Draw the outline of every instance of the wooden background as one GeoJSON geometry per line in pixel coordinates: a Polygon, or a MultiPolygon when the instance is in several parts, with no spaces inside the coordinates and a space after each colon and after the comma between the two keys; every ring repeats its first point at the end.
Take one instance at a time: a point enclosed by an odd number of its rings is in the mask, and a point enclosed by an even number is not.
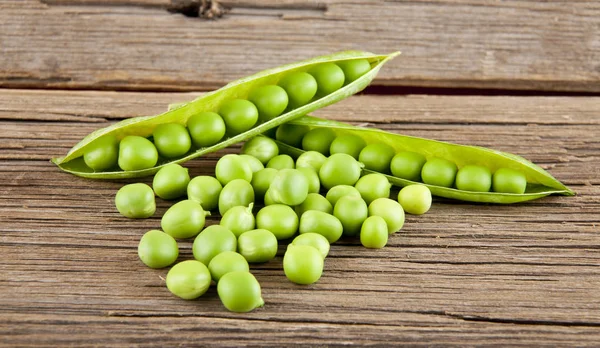
{"type": "MultiPolygon", "coordinates": [[[[230,12],[213,21],[167,12],[168,0],[0,0],[0,308],[0,346],[249,346],[306,344],[311,345],[502,345],[597,346],[600,342],[600,5],[598,1],[454,0],[420,1],[222,1],[230,12]],[[315,115],[356,123],[367,123],[394,132],[492,148],[518,154],[542,166],[578,193],[576,197],[551,197],[512,206],[485,205],[437,199],[428,215],[409,217],[402,231],[392,236],[383,250],[367,250],[356,239],[334,243],[321,280],[312,286],[297,286],[286,280],[281,267],[283,245],[276,259],[252,270],[262,285],[266,307],[244,314],[229,313],[222,306],[213,287],[198,301],[182,301],[170,295],[163,282],[166,270],[148,270],[137,258],[137,244],[143,232],[159,227],[160,217],[171,203],[159,200],[155,217],[137,222],[121,217],[113,206],[114,193],[127,181],[92,181],[63,174],[48,159],[63,154],[87,133],[125,118],[162,112],[169,103],[189,100],[205,91],[266,68],[344,49],[360,49],[383,54],[401,49],[402,55],[386,65],[366,92],[319,111],[315,115]]],[[[192,175],[212,173],[219,155],[240,150],[238,146],[188,163],[192,175]]],[[[181,260],[191,258],[191,242],[183,242],[181,260]]]]}

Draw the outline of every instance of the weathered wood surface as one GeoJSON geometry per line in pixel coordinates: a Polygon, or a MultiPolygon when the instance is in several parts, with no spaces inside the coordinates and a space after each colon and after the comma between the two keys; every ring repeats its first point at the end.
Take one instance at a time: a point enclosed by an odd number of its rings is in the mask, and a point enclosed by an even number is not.
{"type": "MultiPolygon", "coordinates": [[[[220,304],[214,288],[198,301],[182,301],[170,295],[164,285],[165,270],[149,270],[137,260],[137,241],[146,230],[158,228],[160,217],[171,203],[159,200],[155,217],[136,221],[121,217],[113,206],[114,193],[125,181],[91,181],[62,173],[47,160],[64,153],[88,132],[123,118],[162,112],[168,103],[192,99],[196,94],[0,90],[0,273],[0,346],[50,346],[93,345],[100,346],[279,345],[301,344],[320,345],[369,344],[452,345],[505,345],[596,346],[600,340],[600,159],[600,98],[546,97],[382,96],[357,96],[321,110],[315,114],[356,123],[370,122],[395,132],[511,151],[538,163],[577,192],[577,197],[552,197],[513,206],[481,205],[437,199],[429,213],[420,217],[408,216],[403,231],[392,236],[388,246],[381,250],[366,250],[354,239],[333,244],[322,279],[313,286],[297,286],[286,280],[281,267],[283,245],[276,260],[253,268],[262,286],[266,307],[247,314],[228,313],[220,304]]],[[[189,163],[191,174],[211,173],[219,154],[239,150],[239,146],[189,163]]],[[[181,242],[181,259],[191,259],[191,242],[181,242]]]]}
{"type": "Polygon", "coordinates": [[[267,68],[313,56],[349,49],[357,49],[383,53],[399,50],[404,54],[384,68],[374,84],[379,85],[518,89],[600,92],[600,1],[549,1],[447,0],[425,1],[301,1],[297,0],[223,1],[232,10],[219,20],[209,21],[166,12],[170,0],[1,0],[0,5],[0,86],[18,88],[118,89],[123,90],[206,90],[221,86],[230,81],[267,68]]]}

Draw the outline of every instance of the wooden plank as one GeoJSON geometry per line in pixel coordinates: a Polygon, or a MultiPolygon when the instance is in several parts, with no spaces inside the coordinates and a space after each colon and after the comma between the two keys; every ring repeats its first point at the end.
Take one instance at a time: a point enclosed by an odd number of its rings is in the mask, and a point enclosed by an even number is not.
{"type": "Polygon", "coordinates": [[[6,0],[0,3],[0,49],[3,59],[0,69],[0,86],[4,87],[144,90],[204,90],[217,88],[228,82],[261,70],[300,59],[347,49],[359,49],[377,52],[404,51],[402,55],[383,69],[374,85],[519,89],[600,92],[600,4],[595,1],[494,1],[449,0],[392,2],[382,1],[225,1],[232,11],[219,20],[207,21],[166,12],[167,0],[113,0],[105,2],[74,0],[6,0]]]}
{"type": "MultiPolygon", "coordinates": [[[[155,217],[133,221],[119,216],[113,205],[114,194],[122,184],[133,180],[93,181],[62,173],[47,160],[62,153],[90,131],[124,118],[161,112],[168,103],[193,99],[193,93],[129,93],[66,91],[0,90],[0,231],[0,326],[1,346],[78,345],[125,346],[210,345],[322,345],[355,344],[465,345],[480,344],[508,345],[595,346],[600,338],[600,268],[599,167],[600,98],[546,97],[382,96],[357,96],[318,111],[318,115],[355,123],[367,122],[391,131],[511,151],[539,163],[577,192],[577,197],[553,197],[511,206],[482,205],[436,199],[430,212],[422,216],[408,216],[403,231],[392,236],[386,249],[365,250],[356,239],[345,239],[333,245],[321,280],[312,286],[297,286],[286,280],[281,267],[284,244],[273,261],[252,267],[262,286],[266,307],[247,314],[229,313],[223,308],[213,287],[198,301],[182,301],[170,295],[164,285],[165,270],[149,270],[138,261],[136,247],[142,233],[160,226],[160,217],[172,203],[158,199],[155,217]]],[[[211,173],[220,154],[239,151],[239,145],[188,163],[192,176],[211,173]]],[[[191,241],[181,241],[181,260],[191,258],[191,241]]],[[[218,217],[212,216],[208,223],[218,223],[218,217]]]]}

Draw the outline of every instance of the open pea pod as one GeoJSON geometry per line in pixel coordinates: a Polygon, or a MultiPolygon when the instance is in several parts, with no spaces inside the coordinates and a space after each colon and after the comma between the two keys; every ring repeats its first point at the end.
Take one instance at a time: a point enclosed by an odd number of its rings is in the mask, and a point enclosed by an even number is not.
{"type": "Polygon", "coordinates": [[[166,164],[173,163],[181,163],[211,152],[224,148],[257,135],[293,119],[346,98],[364,89],[373,79],[384,63],[400,54],[398,52],[387,55],[378,55],[366,52],[354,51],[346,51],[286,65],[261,72],[251,76],[232,82],[220,89],[206,94],[190,102],[177,105],[166,112],[155,116],[137,117],[124,120],[108,127],[97,130],[88,135],[71,149],[64,157],[55,158],[51,160],[62,170],[82,177],[97,179],[108,179],[142,177],[153,174],[166,164]],[[117,167],[106,171],[96,172],[87,166],[82,156],[102,137],[113,136],[118,140],[130,135],[149,137],[158,125],[169,123],[177,123],[185,126],[189,118],[201,112],[217,112],[222,103],[234,99],[247,99],[250,92],[255,88],[267,85],[277,84],[281,79],[295,72],[305,72],[317,65],[331,62],[335,63],[361,59],[366,59],[372,67],[366,73],[350,83],[331,93],[320,98],[316,98],[304,105],[288,111],[268,121],[256,125],[249,130],[231,137],[226,137],[213,146],[198,148],[193,147],[183,156],[175,159],[159,158],[157,163],[154,167],[140,170],[124,171],[117,167]]]}
{"type": "MultiPolygon", "coordinates": [[[[434,195],[447,198],[475,202],[508,204],[537,199],[551,194],[574,195],[572,191],[540,167],[519,156],[512,154],[481,147],[461,145],[386,132],[378,129],[358,127],[310,116],[306,116],[290,122],[290,124],[307,126],[311,128],[328,128],[332,130],[338,135],[351,134],[361,137],[367,144],[378,143],[383,143],[392,147],[396,152],[405,151],[417,152],[428,158],[439,157],[452,161],[460,168],[465,165],[470,164],[485,166],[493,172],[500,168],[510,168],[521,172],[526,176],[527,184],[525,192],[521,194],[493,192],[473,192],[444,187],[425,184],[388,175],[385,175],[392,184],[401,187],[418,183],[427,186],[434,195]]],[[[281,142],[277,141],[280,151],[296,158],[304,151],[281,142]]],[[[362,169],[367,173],[374,173],[370,170],[362,169]]]]}

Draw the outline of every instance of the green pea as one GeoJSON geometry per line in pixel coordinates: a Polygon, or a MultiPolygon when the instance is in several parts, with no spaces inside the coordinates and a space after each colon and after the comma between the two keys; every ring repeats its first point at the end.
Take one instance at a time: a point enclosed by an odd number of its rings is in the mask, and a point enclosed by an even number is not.
{"type": "Polygon", "coordinates": [[[297,148],[301,147],[303,137],[310,129],[308,126],[287,124],[282,124],[277,128],[276,133],[276,140],[297,148]]]}
{"type": "Polygon", "coordinates": [[[355,187],[367,204],[367,205],[376,199],[384,197],[387,198],[390,196],[391,185],[386,177],[382,174],[376,173],[372,173],[364,176],[359,179],[355,185],[355,187]]]}
{"type": "Polygon", "coordinates": [[[163,231],[175,238],[182,239],[194,237],[201,231],[205,224],[205,219],[206,213],[198,202],[188,200],[183,200],[173,205],[166,211],[161,220],[161,226],[163,231]]]}
{"type": "Polygon", "coordinates": [[[323,163],[325,162],[326,158],[323,154],[315,151],[306,151],[301,154],[296,160],[296,169],[305,168],[312,168],[318,173],[323,163]]]}
{"type": "Polygon", "coordinates": [[[252,179],[252,170],[250,166],[246,160],[238,155],[232,154],[228,154],[218,159],[215,169],[215,175],[216,177],[222,185],[225,185],[231,181],[237,179],[241,179],[250,182],[252,179]]]}
{"type": "Polygon", "coordinates": [[[379,216],[383,218],[386,222],[388,229],[388,233],[391,234],[401,229],[404,223],[405,217],[404,211],[402,207],[398,202],[388,198],[378,198],[372,202],[368,207],[368,216],[379,216]]]}
{"type": "Polygon", "coordinates": [[[253,174],[253,176],[251,184],[254,190],[255,196],[259,199],[263,199],[272,182],[277,174],[279,170],[272,168],[265,168],[253,174]]]}
{"type": "Polygon", "coordinates": [[[349,60],[338,62],[336,63],[342,70],[345,76],[345,84],[349,84],[362,76],[371,70],[371,66],[367,59],[357,59],[353,60],[349,60]]]}
{"type": "Polygon", "coordinates": [[[234,234],[228,228],[218,225],[211,225],[203,230],[194,240],[192,248],[194,258],[207,266],[213,258],[220,253],[226,251],[236,251],[237,247],[237,240],[234,234]]]}
{"type": "Polygon", "coordinates": [[[232,231],[237,238],[243,233],[247,231],[251,230],[255,228],[255,219],[252,211],[254,204],[250,202],[250,205],[246,207],[244,206],[236,206],[229,209],[222,217],[220,221],[220,225],[225,227],[232,231]]]}
{"type": "Polygon", "coordinates": [[[487,168],[482,166],[474,165],[467,165],[458,170],[455,184],[457,189],[466,191],[483,192],[489,192],[492,182],[492,175],[491,171],[487,168]]]}
{"type": "Polygon", "coordinates": [[[345,78],[343,70],[339,66],[334,63],[324,63],[313,66],[309,69],[308,73],[312,75],[315,79],[317,83],[318,87],[316,95],[320,97],[325,96],[341,88],[344,84],[345,78]]]}
{"type": "Polygon", "coordinates": [[[235,206],[248,206],[249,204],[254,202],[254,192],[251,184],[247,181],[240,179],[235,179],[224,186],[219,196],[219,200],[218,205],[220,214],[223,215],[231,208],[235,206]]]}
{"type": "Polygon", "coordinates": [[[264,165],[266,165],[270,159],[278,155],[279,153],[279,149],[275,141],[269,138],[261,136],[257,136],[247,141],[242,148],[241,153],[252,156],[258,159],[264,165]]]}
{"type": "Polygon", "coordinates": [[[153,143],[148,139],[138,136],[126,136],[121,141],[119,145],[119,153],[118,164],[121,169],[125,171],[133,171],[146,169],[154,167],[158,160],[158,153],[153,143]]]}
{"type": "Polygon", "coordinates": [[[293,209],[286,205],[278,204],[273,204],[263,207],[258,213],[256,217],[256,224],[258,229],[265,229],[273,233],[278,240],[286,239],[292,237],[298,229],[298,218],[293,209]]]}
{"type": "Polygon", "coordinates": [[[286,92],[282,87],[275,85],[268,85],[256,88],[250,92],[248,99],[257,107],[260,120],[264,122],[268,121],[282,114],[288,105],[288,96],[286,92]]]}
{"type": "Polygon", "coordinates": [[[172,163],[164,166],[156,173],[153,179],[153,189],[157,196],[166,200],[176,199],[186,194],[188,183],[189,185],[190,179],[188,169],[176,163],[172,163]]]}
{"type": "Polygon", "coordinates": [[[334,243],[342,236],[343,230],[343,224],[336,216],[323,212],[315,210],[310,210],[301,215],[299,227],[300,234],[311,233],[316,233],[325,237],[330,243],[334,243]]]}
{"type": "Polygon", "coordinates": [[[195,201],[201,205],[204,210],[209,211],[217,208],[219,200],[219,196],[223,187],[217,179],[211,176],[197,176],[190,181],[187,187],[187,193],[188,199],[195,201]]]}
{"type": "Polygon", "coordinates": [[[327,199],[333,208],[340,198],[347,195],[356,197],[361,198],[361,194],[354,186],[346,185],[337,185],[328,190],[326,195],[326,199],[327,199]]]}
{"type": "Polygon", "coordinates": [[[293,169],[295,168],[295,164],[293,159],[289,155],[285,154],[281,154],[274,157],[270,160],[269,161],[266,166],[267,168],[271,168],[279,170],[284,169],[293,169]]]}
{"type": "Polygon", "coordinates": [[[269,189],[271,191],[271,195],[275,202],[293,206],[300,204],[305,200],[308,194],[309,186],[308,180],[306,178],[305,174],[298,170],[294,169],[282,169],[276,175],[269,189]]]}
{"type": "Polygon", "coordinates": [[[370,216],[363,222],[360,233],[360,240],[362,245],[367,248],[373,248],[378,249],[382,248],[387,244],[388,238],[388,227],[386,221],[382,217],[378,216],[370,216]]]}
{"type": "Polygon", "coordinates": [[[209,288],[211,281],[211,275],[207,267],[201,262],[193,260],[188,260],[179,263],[172,267],[167,274],[166,279],[166,285],[170,292],[179,297],[186,300],[189,300],[197,298],[204,294],[209,288]]]}
{"type": "Polygon", "coordinates": [[[260,263],[267,262],[273,259],[276,255],[278,247],[277,237],[270,231],[263,229],[255,229],[243,233],[239,236],[238,243],[238,249],[240,254],[250,263],[260,263]]]}
{"type": "Polygon", "coordinates": [[[222,117],[218,114],[214,112],[201,112],[190,117],[187,123],[188,130],[195,146],[200,147],[208,147],[216,144],[225,136],[226,130],[226,126],[222,117]]]}
{"type": "Polygon", "coordinates": [[[295,211],[300,218],[306,212],[310,210],[315,210],[324,212],[330,214],[333,212],[333,207],[331,203],[327,199],[321,195],[317,193],[309,193],[305,201],[295,207],[295,211]]]}
{"type": "Polygon", "coordinates": [[[337,202],[334,207],[333,214],[341,223],[343,227],[343,235],[350,236],[354,236],[359,233],[363,222],[368,216],[368,206],[362,198],[351,196],[342,196],[337,202]]]}
{"type": "Polygon", "coordinates": [[[280,204],[273,198],[272,191],[273,190],[268,189],[265,194],[264,198],[264,202],[265,206],[267,206],[275,204],[280,204]]]}
{"type": "Polygon", "coordinates": [[[317,92],[318,87],[317,82],[313,76],[305,72],[296,72],[284,77],[278,84],[283,88],[287,94],[289,99],[289,107],[292,109],[300,107],[310,102],[317,92]]]}
{"type": "Polygon", "coordinates": [[[114,136],[108,135],[109,136],[104,136],[96,140],[89,146],[88,150],[84,153],[83,158],[86,165],[95,171],[101,171],[109,169],[113,167],[117,164],[119,152],[119,143],[114,136]]]}
{"type": "Polygon", "coordinates": [[[249,272],[249,267],[248,263],[244,257],[238,253],[233,251],[225,251],[218,254],[212,258],[208,266],[208,268],[214,281],[218,282],[225,274],[236,271],[249,272]]]}
{"type": "Polygon", "coordinates": [[[430,209],[432,201],[432,197],[431,192],[427,186],[422,185],[418,184],[410,185],[403,188],[399,191],[398,197],[398,201],[402,207],[405,212],[416,215],[421,215],[425,213],[430,209]]]}
{"type": "Polygon", "coordinates": [[[164,268],[174,263],[178,257],[179,251],[177,243],[173,237],[158,230],[152,230],[145,233],[141,239],[138,246],[138,255],[141,261],[147,266],[151,268],[164,268]]]}
{"type": "Polygon", "coordinates": [[[220,299],[223,304],[229,311],[242,313],[251,311],[264,305],[264,301],[261,296],[261,290],[260,285],[256,279],[251,273],[243,271],[234,271],[226,274],[219,280],[217,287],[217,291],[220,299]]]}
{"type": "Polygon", "coordinates": [[[329,155],[329,151],[331,144],[336,137],[336,135],[331,129],[327,128],[315,128],[306,133],[302,139],[302,149],[306,151],[315,151],[327,156],[329,155]]]}
{"type": "Polygon", "coordinates": [[[518,194],[522,194],[525,192],[527,184],[526,176],[522,173],[516,170],[511,169],[507,168],[499,168],[493,175],[492,183],[493,191],[497,192],[518,194]]]}
{"type": "Polygon", "coordinates": [[[421,173],[422,181],[427,184],[444,187],[452,187],[458,170],[456,164],[448,160],[440,158],[430,158],[423,166],[421,173]]]}
{"type": "Polygon", "coordinates": [[[423,166],[426,162],[426,158],[422,155],[414,152],[405,151],[397,154],[393,157],[390,166],[391,173],[396,177],[408,180],[415,181],[420,181],[421,175],[421,171],[423,166]]]}
{"type": "Polygon", "coordinates": [[[339,154],[334,154],[327,158],[327,159],[322,166],[319,172],[319,177],[322,185],[327,189],[331,188],[338,185],[354,185],[360,177],[361,171],[361,164],[348,154],[337,153],[339,154]]]}
{"type": "Polygon", "coordinates": [[[368,145],[362,149],[359,155],[359,161],[365,165],[365,168],[382,173],[390,173],[390,165],[392,158],[396,155],[394,149],[390,146],[386,144],[380,143],[375,143],[368,145]]]}
{"type": "Polygon", "coordinates": [[[260,170],[264,169],[264,166],[260,160],[250,155],[242,154],[243,155],[238,155],[242,158],[247,162],[253,174],[260,170]]]}
{"type": "Polygon", "coordinates": [[[257,123],[258,117],[258,111],[255,105],[250,101],[242,99],[234,99],[226,102],[221,106],[218,113],[219,113],[225,122],[227,133],[232,136],[242,133],[252,128],[257,123]]]}
{"type": "Polygon", "coordinates": [[[366,147],[366,143],[361,137],[354,135],[340,135],[333,140],[330,146],[329,154],[343,153],[348,154],[358,160],[361,150],[366,147]]]}
{"type": "Polygon", "coordinates": [[[298,168],[297,171],[301,172],[305,177],[307,181],[308,185],[308,193],[318,193],[320,190],[320,182],[318,174],[312,167],[304,167],[302,168],[298,168]]]}
{"type": "Polygon", "coordinates": [[[318,250],[324,259],[328,254],[330,249],[330,244],[327,238],[320,234],[316,233],[304,233],[296,237],[292,242],[293,245],[305,245],[313,247],[318,250]]]}
{"type": "Polygon", "coordinates": [[[190,136],[187,130],[183,125],[175,123],[171,123],[169,124],[161,124],[156,127],[153,133],[153,137],[154,143],[160,155],[167,158],[174,158],[179,157],[187,153],[191,147],[191,141],[190,136]]]}
{"type": "Polygon", "coordinates": [[[283,262],[284,273],[289,280],[295,283],[303,285],[313,284],[319,280],[322,274],[324,265],[324,260],[319,250],[311,246],[305,245],[298,245],[290,244],[287,249],[284,255],[283,262]]]}
{"type": "Polygon", "coordinates": [[[154,192],[150,186],[142,183],[135,183],[126,185],[119,189],[115,197],[115,204],[118,211],[124,216],[130,218],[147,218],[153,215],[156,209],[154,192]]]}

